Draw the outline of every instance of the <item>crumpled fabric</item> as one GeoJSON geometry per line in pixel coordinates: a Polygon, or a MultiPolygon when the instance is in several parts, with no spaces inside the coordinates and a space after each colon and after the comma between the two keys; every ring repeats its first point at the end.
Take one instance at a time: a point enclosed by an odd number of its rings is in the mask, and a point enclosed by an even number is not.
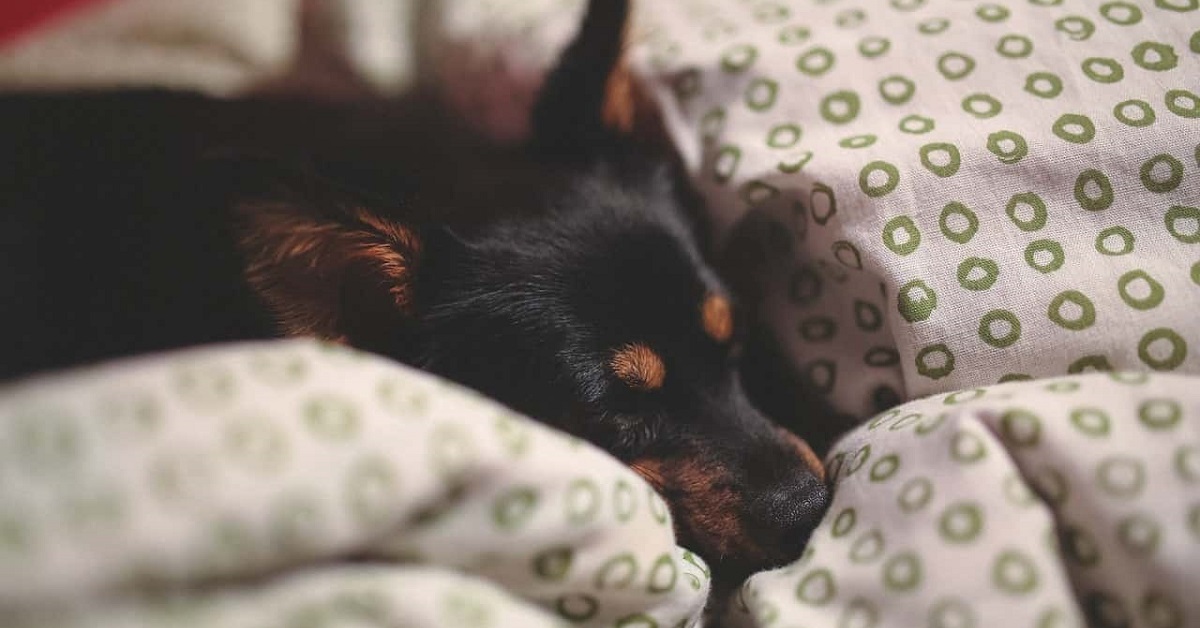
{"type": "Polygon", "coordinates": [[[316,625],[493,626],[587,625],[672,626],[698,623],[709,587],[709,570],[701,559],[675,544],[668,506],[642,479],[604,452],[531,421],[461,387],[372,355],[303,340],[201,348],[123,361],[24,381],[0,389],[0,610],[5,626],[150,626],[170,620],[197,626],[316,625]]]}

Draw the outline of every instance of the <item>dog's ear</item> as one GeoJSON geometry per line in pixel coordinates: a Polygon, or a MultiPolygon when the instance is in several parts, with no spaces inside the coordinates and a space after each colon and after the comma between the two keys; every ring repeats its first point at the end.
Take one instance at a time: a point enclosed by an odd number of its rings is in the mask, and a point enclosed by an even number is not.
{"type": "Polygon", "coordinates": [[[614,135],[640,135],[641,127],[656,124],[652,117],[655,110],[646,94],[640,89],[627,65],[626,46],[632,12],[630,0],[590,0],[578,32],[562,53],[556,66],[548,75],[535,103],[532,114],[532,139],[535,148],[552,154],[577,153],[582,149],[599,145],[614,135]]]}
{"type": "Polygon", "coordinates": [[[382,350],[396,343],[410,326],[415,306],[415,283],[424,248],[420,229],[391,220],[361,197],[309,173],[266,160],[238,158],[218,160],[208,164],[207,180],[220,187],[220,201],[232,210],[233,236],[242,255],[246,282],[278,321],[282,334],[304,335],[382,350]]]}

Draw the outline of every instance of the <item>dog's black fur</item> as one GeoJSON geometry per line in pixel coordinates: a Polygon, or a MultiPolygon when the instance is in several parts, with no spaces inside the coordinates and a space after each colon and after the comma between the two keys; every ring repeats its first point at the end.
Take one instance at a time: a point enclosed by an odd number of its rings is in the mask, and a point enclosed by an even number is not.
{"type": "MultiPolygon", "coordinates": [[[[88,199],[14,179],[19,211],[6,213],[12,247],[1,260],[15,318],[5,326],[15,335],[3,376],[123,354],[204,342],[285,334],[315,335],[381,353],[469,385],[535,418],[585,437],[627,462],[665,494],[682,540],[727,574],[785,563],[799,553],[829,500],[819,463],[804,443],[775,425],[754,407],[740,387],[737,352],[744,323],[727,288],[709,264],[702,209],[676,160],[636,130],[614,128],[607,115],[629,9],[627,1],[592,0],[578,36],[549,76],[533,113],[533,140],[519,151],[492,148],[469,151],[479,163],[448,161],[464,180],[428,178],[437,184],[367,195],[371,173],[353,169],[359,190],[260,160],[217,161],[180,189],[172,207],[156,207],[140,195],[179,163],[154,163],[154,145],[139,157],[148,167],[137,177],[108,181],[103,206],[87,207],[88,199]],[[635,369],[621,361],[633,345],[644,350],[635,369]],[[78,203],[69,216],[45,210],[78,203]]],[[[36,180],[45,174],[13,161],[14,170],[36,180]]],[[[421,180],[419,170],[392,178],[421,180]]]]}

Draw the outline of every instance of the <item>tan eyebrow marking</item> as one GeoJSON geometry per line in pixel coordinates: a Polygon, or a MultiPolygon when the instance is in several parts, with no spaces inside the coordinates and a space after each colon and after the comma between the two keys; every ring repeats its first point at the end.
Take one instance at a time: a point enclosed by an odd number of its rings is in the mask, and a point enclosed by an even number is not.
{"type": "Polygon", "coordinates": [[[614,373],[624,382],[631,387],[640,390],[654,390],[660,388],[664,384],[666,370],[665,365],[661,357],[646,345],[641,343],[630,343],[615,351],[609,363],[614,373]]]}
{"type": "Polygon", "coordinates": [[[705,299],[701,308],[702,321],[705,332],[716,341],[721,342],[727,341],[732,337],[733,327],[732,309],[729,302],[725,297],[715,294],[710,294],[705,299]]]}

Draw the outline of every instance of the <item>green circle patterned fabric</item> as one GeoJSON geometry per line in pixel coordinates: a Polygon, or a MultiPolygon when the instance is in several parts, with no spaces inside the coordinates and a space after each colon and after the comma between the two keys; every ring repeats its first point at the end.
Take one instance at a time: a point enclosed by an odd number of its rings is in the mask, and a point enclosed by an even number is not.
{"type": "Polygon", "coordinates": [[[638,70],[658,92],[672,135],[712,208],[721,235],[750,215],[773,226],[761,247],[776,256],[767,273],[767,318],[807,379],[842,411],[867,421],[843,439],[828,457],[835,501],[799,562],[752,577],[734,599],[726,624],[745,628],[816,626],[1187,626],[1200,620],[1194,589],[1200,580],[1197,381],[1179,374],[1200,371],[1200,215],[1200,113],[1195,107],[1200,71],[1200,7],[1188,2],[882,0],[867,5],[846,1],[682,0],[639,3],[638,70]],[[926,398],[876,414],[900,397],[926,398]]]}
{"type": "Polygon", "coordinates": [[[640,3],[639,71],[657,90],[676,143],[708,200],[721,234],[749,215],[766,217],[779,259],[767,269],[766,317],[810,384],[844,412],[863,419],[891,401],[1012,380],[1117,369],[1200,373],[1200,80],[1200,10],[1192,0],[892,0],[858,4],[849,0],[681,0],[640,3]]]}
{"type": "Polygon", "coordinates": [[[1200,621],[1200,600],[1194,595],[1200,579],[1200,394],[1195,377],[1117,371],[961,390],[911,402],[879,415],[844,438],[827,458],[835,499],[801,559],[783,569],[757,574],[744,585],[730,611],[729,626],[752,628],[767,626],[1139,626],[1191,626],[1200,621]]]}
{"type": "Polygon", "coordinates": [[[626,466],[584,442],[562,435],[458,386],[381,358],[311,341],[285,341],[188,350],[58,374],[0,387],[0,614],[4,627],[47,626],[181,625],[207,627],[390,625],[421,626],[677,626],[698,623],[709,587],[709,570],[700,558],[676,545],[665,501],[626,466]]]}

